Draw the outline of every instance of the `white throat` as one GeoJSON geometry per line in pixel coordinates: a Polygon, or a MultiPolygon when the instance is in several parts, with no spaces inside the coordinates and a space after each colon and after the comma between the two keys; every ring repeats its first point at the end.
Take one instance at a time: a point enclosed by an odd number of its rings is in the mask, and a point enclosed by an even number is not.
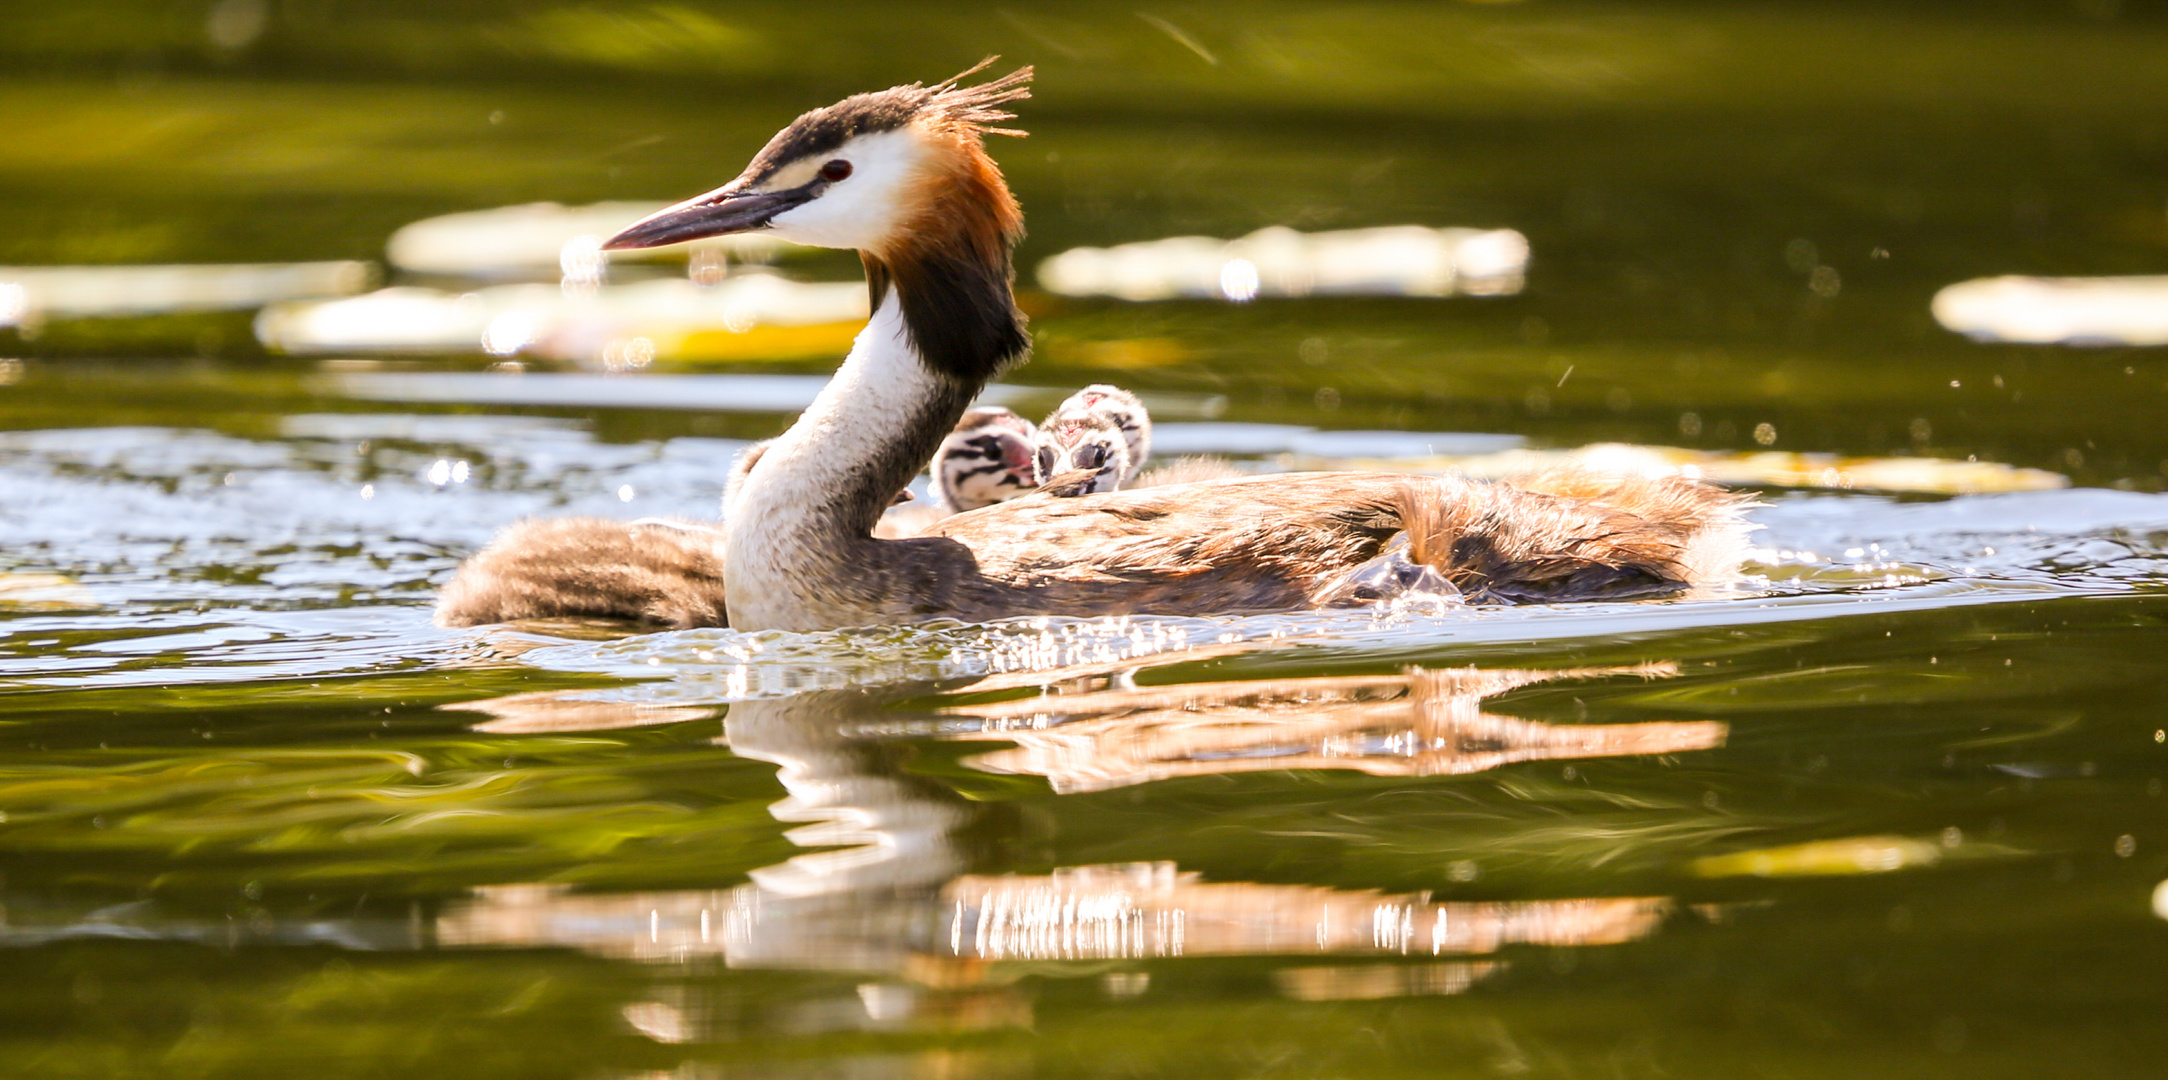
{"type": "MultiPolygon", "coordinates": [[[[777,438],[746,477],[727,511],[725,549],[727,615],[734,630],[805,629],[868,624],[879,616],[850,590],[833,587],[874,540],[838,517],[835,494],[865,484],[867,472],[893,460],[928,421],[928,411],[955,391],[925,366],[910,343],[896,292],[888,291],[833,378],[789,430],[777,438]]],[[[881,506],[899,483],[882,493],[881,506]]]]}

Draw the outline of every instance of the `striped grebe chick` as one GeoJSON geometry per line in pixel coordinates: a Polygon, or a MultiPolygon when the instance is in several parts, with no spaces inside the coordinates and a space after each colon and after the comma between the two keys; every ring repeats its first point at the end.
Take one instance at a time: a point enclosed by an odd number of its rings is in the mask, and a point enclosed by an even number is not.
{"type": "Polygon", "coordinates": [[[945,517],[1023,496],[1036,489],[1039,482],[1034,456],[1036,430],[1030,422],[1009,409],[996,406],[976,406],[968,410],[940,446],[928,468],[931,478],[932,500],[891,508],[876,521],[872,535],[886,540],[918,535],[945,517]]]}
{"type": "MultiPolygon", "coordinates": [[[[1040,424],[1043,429],[1077,418],[1092,417],[1100,419],[1114,427],[1125,445],[1124,466],[1112,490],[1133,485],[1149,458],[1151,450],[1151,422],[1146,408],[1135,394],[1125,389],[1108,384],[1091,384],[1069,396],[1040,424]]],[[[1042,459],[1042,475],[1050,474],[1042,459]]]]}
{"type": "Polygon", "coordinates": [[[1147,468],[1152,439],[1152,421],[1146,408],[1132,392],[1106,384],[1093,384],[1062,402],[1040,427],[1040,472],[1042,481],[1051,481],[1054,475],[1089,465],[1096,473],[1088,484],[1065,480],[1053,493],[1072,495],[1234,478],[1250,474],[1222,458],[1190,456],[1147,468]],[[1118,445],[1108,437],[1110,430],[1120,436],[1118,445]]]}
{"type": "Polygon", "coordinates": [[[975,406],[967,410],[939,445],[930,467],[936,498],[948,512],[963,512],[1020,497],[1033,491],[1041,480],[1035,460],[1036,430],[1031,422],[1011,410],[997,406],[975,406]]]}
{"type": "Polygon", "coordinates": [[[1129,442],[1115,421],[1100,413],[1083,411],[1066,414],[1058,413],[1040,426],[1037,456],[1041,481],[1052,485],[1057,477],[1063,477],[1059,493],[1068,496],[1117,491],[1137,473],[1130,458],[1129,442]]]}
{"type": "Polygon", "coordinates": [[[1020,210],[982,142],[1027,94],[1028,68],[977,86],[916,84],[855,96],[803,115],[780,131],[733,182],[640,220],[605,243],[607,249],[641,248],[756,230],[802,244],[857,249],[866,268],[874,313],[832,382],[747,474],[726,531],[728,620],[739,629],[807,629],[1033,615],[1218,614],[1288,610],[1328,602],[1333,585],[1405,535],[1407,556],[1477,601],[1544,601],[1665,595],[1734,577],[1744,548],[1743,499],[1678,478],[1562,482],[1557,493],[1456,478],[1360,473],[1274,474],[1066,499],[1040,493],[955,515],[915,539],[879,540],[872,531],[890,497],[928,460],[990,380],[1024,359],[1030,340],[1012,296],[1012,248],[1023,230],[1020,210]]]}

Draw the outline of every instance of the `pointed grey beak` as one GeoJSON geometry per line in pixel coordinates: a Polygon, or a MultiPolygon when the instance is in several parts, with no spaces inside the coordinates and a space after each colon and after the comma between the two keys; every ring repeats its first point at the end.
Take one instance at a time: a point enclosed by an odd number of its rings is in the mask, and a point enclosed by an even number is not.
{"type": "Polygon", "coordinates": [[[813,184],[798,188],[767,192],[736,191],[726,187],[661,210],[620,231],[602,244],[602,250],[643,249],[765,228],[774,217],[815,198],[813,184]]]}

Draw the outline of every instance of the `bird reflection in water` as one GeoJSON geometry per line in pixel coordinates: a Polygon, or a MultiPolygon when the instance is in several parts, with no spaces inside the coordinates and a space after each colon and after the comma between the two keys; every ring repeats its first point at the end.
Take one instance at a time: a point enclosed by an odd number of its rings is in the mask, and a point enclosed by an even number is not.
{"type": "MultiPolygon", "coordinates": [[[[541,885],[487,888],[441,913],[435,935],[444,946],[561,946],[629,960],[682,964],[718,960],[733,968],[822,970],[868,977],[853,999],[796,1003],[787,1026],[800,1031],[1012,1027],[1031,1023],[1031,1004],[1013,984],[1023,971],[1097,977],[1112,997],[1145,993],[1157,963],[1207,957],[1370,958],[1366,965],[1296,965],[1275,974],[1281,993],[1304,1000],[1459,993],[1506,964],[1482,958],[1513,945],[1565,947],[1626,943],[1654,932],[1675,908],[1667,897],[1626,897],[1478,902],[1442,901],[1422,893],[1206,880],[1169,862],[1070,867],[1039,875],[978,872],[991,859],[975,845],[1004,830],[994,812],[933,779],[903,770],[904,736],[1007,740],[1018,746],[978,758],[980,768],[1049,776],[1057,792],[1100,790],[1167,777],[1288,768],[1351,768],[1382,775],[1456,775],[1528,760],[1679,752],[1720,746],[1727,729],[1719,722],[1557,726],[1484,713],[1483,700],[1514,688],[1562,679],[1671,676],[1671,665],[1557,670],[1413,670],[1399,676],[1316,678],[1092,690],[952,708],[916,718],[885,706],[934,687],[816,692],[731,705],[724,738],[737,755],[773,762],[789,795],[772,808],[797,845],[824,848],[751,873],[752,882],[730,889],[594,894],[541,885]]],[[[628,1006],[628,1021],[658,1040],[716,1037],[693,983],[675,983],[665,999],[628,1006]]],[[[1040,686],[1078,685],[1073,671],[1040,672],[1040,686]]],[[[959,693],[1016,685],[1011,678],[946,689],[959,693]]]]}
{"type": "Polygon", "coordinates": [[[1484,713],[1481,702],[1506,691],[1541,682],[1629,675],[1657,678],[1677,673],[1671,664],[1551,670],[1414,669],[1401,676],[1324,678],[1130,688],[966,706],[943,711],[979,719],[980,727],[946,737],[1011,741],[1017,747],[980,756],[973,763],[990,771],[1046,776],[1057,793],[1096,791],[1180,776],[1280,769],[1354,769],[1377,775],[1420,776],[1466,774],[1528,760],[1671,753],[1720,746],[1728,729],[1720,722],[1653,722],[1606,725],[1553,725],[1484,713]]]}

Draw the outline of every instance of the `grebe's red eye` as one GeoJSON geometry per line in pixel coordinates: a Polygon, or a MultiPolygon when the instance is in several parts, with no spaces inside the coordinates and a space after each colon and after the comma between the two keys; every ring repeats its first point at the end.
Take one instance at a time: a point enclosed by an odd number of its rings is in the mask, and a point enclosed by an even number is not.
{"type": "Polygon", "coordinates": [[[847,178],[852,174],[853,166],[848,160],[836,159],[823,164],[818,173],[822,179],[831,183],[840,181],[847,178]]]}

